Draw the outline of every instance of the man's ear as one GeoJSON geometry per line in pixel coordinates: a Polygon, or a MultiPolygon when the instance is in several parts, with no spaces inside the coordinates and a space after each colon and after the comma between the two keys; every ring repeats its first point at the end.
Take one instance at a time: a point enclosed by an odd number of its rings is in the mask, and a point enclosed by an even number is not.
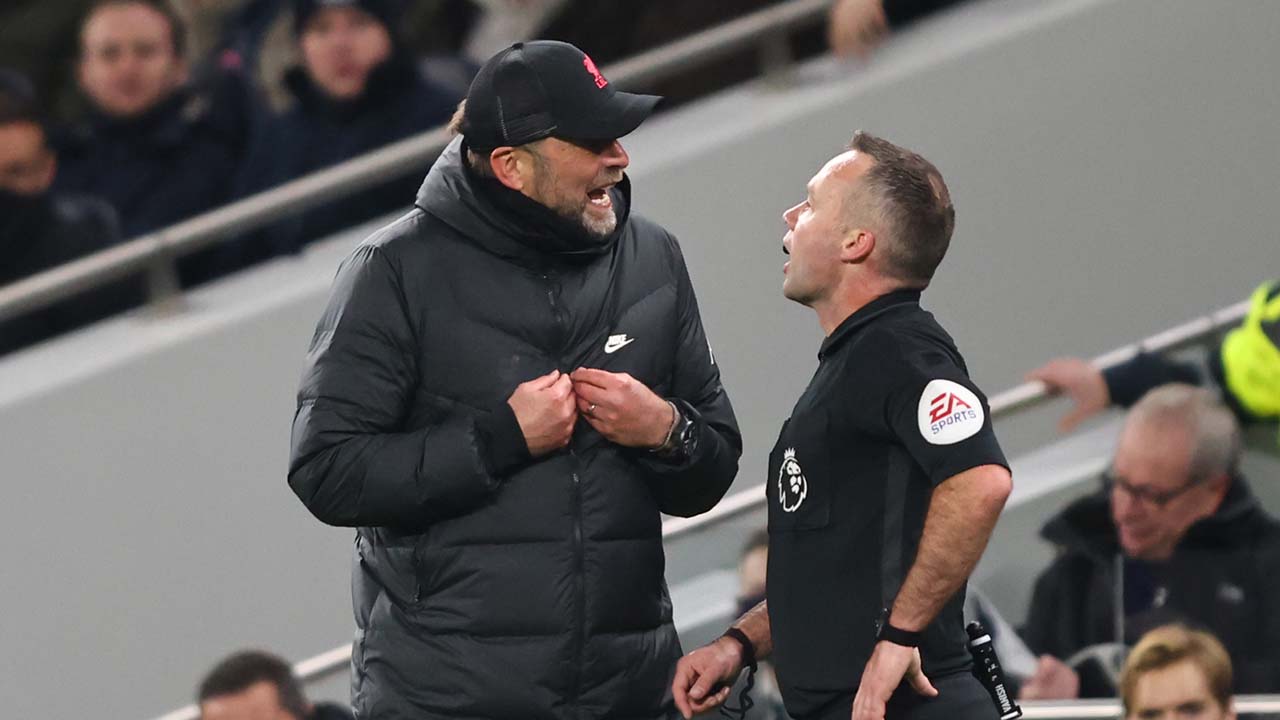
{"type": "Polygon", "coordinates": [[[522,191],[524,186],[524,174],[521,167],[522,160],[514,147],[504,146],[493,149],[488,158],[493,175],[505,186],[516,191],[522,191]]]}
{"type": "Polygon", "coordinates": [[[840,259],[843,263],[858,264],[863,263],[871,254],[875,248],[877,240],[875,234],[869,230],[858,228],[852,228],[843,235],[841,240],[840,259]]]}

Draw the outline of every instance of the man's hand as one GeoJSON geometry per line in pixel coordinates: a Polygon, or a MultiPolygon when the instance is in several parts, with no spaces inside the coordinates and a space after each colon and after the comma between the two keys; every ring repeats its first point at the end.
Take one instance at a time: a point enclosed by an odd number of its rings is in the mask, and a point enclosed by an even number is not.
{"type": "Polygon", "coordinates": [[[1027,379],[1043,382],[1053,394],[1064,394],[1074,402],[1074,408],[1059,421],[1059,432],[1068,433],[1081,422],[1106,409],[1110,403],[1110,395],[1102,372],[1086,360],[1075,358],[1057,358],[1028,374],[1027,379]]]}
{"type": "Polygon", "coordinates": [[[938,692],[923,673],[918,649],[880,640],[875,646],[872,655],[865,666],[853,706],[852,720],[884,720],[887,702],[904,677],[917,693],[929,697],[937,696],[938,692]]]}
{"type": "Polygon", "coordinates": [[[569,443],[577,417],[573,384],[568,376],[555,370],[548,374],[520,384],[507,401],[514,413],[523,434],[530,453],[535,458],[565,447],[569,443]]]}
{"type": "Polygon", "coordinates": [[[591,426],[607,439],[621,446],[653,449],[663,444],[675,418],[671,405],[629,374],[608,372],[603,370],[579,368],[570,375],[577,400],[577,408],[591,426]]]}
{"type": "Polygon", "coordinates": [[[731,638],[721,637],[715,641],[682,657],[677,664],[672,687],[675,704],[686,720],[697,714],[711,710],[724,702],[743,667],[741,644],[731,638]],[[713,692],[717,686],[724,686],[713,692]]]}
{"type": "Polygon", "coordinates": [[[836,0],[830,11],[828,21],[828,41],[831,48],[837,55],[846,57],[853,56],[865,60],[878,45],[882,43],[889,31],[888,24],[882,0],[836,0]]]}
{"type": "Polygon", "coordinates": [[[1072,668],[1057,658],[1050,655],[1042,655],[1039,659],[1035,674],[1023,684],[1019,696],[1021,700],[1051,700],[1074,699],[1079,696],[1079,676],[1072,668]]]}

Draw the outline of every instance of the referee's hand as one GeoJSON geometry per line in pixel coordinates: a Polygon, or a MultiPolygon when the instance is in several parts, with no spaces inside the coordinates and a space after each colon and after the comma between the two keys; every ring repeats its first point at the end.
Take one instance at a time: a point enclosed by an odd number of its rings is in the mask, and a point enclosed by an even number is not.
{"type": "Polygon", "coordinates": [[[938,692],[923,673],[918,649],[882,640],[875,645],[873,652],[864,669],[859,687],[853,703],[852,720],[884,720],[887,701],[904,678],[916,692],[927,697],[937,696],[938,692]]]}
{"type": "Polygon", "coordinates": [[[678,661],[672,687],[675,704],[686,720],[721,705],[729,695],[732,685],[742,670],[742,646],[732,638],[721,637],[715,641],[684,656],[678,661]]]}

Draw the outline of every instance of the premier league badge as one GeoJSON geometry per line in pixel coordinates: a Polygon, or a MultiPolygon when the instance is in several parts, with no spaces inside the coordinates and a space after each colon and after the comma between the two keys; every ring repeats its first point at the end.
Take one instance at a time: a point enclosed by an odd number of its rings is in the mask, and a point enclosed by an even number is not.
{"type": "Polygon", "coordinates": [[[807,482],[802,469],[796,458],[796,452],[794,448],[789,448],[785,450],[778,478],[778,494],[780,505],[783,511],[790,513],[799,509],[807,495],[807,482]]]}

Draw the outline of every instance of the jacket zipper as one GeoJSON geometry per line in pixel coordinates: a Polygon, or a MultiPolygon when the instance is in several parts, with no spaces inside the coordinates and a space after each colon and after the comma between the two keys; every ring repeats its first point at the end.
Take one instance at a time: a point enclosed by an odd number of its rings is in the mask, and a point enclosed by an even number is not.
{"type": "Polygon", "coordinates": [[[579,700],[584,648],[585,622],[585,599],[584,550],[582,534],[581,489],[580,479],[576,469],[577,459],[571,450],[575,468],[571,474],[572,486],[574,573],[576,604],[573,632],[574,665],[570,697],[575,717],[579,714],[579,700]]]}
{"type": "MultiPolygon", "coordinates": [[[[571,679],[569,700],[573,716],[580,715],[580,698],[585,629],[585,605],[584,552],[582,530],[581,490],[577,456],[571,446],[568,451],[572,464],[570,475],[571,487],[573,569],[575,606],[573,614],[572,643],[574,661],[571,679]]],[[[547,284],[547,296],[558,333],[553,343],[557,347],[563,342],[566,335],[565,318],[557,298],[558,285],[548,272],[541,276],[547,284]]]]}

